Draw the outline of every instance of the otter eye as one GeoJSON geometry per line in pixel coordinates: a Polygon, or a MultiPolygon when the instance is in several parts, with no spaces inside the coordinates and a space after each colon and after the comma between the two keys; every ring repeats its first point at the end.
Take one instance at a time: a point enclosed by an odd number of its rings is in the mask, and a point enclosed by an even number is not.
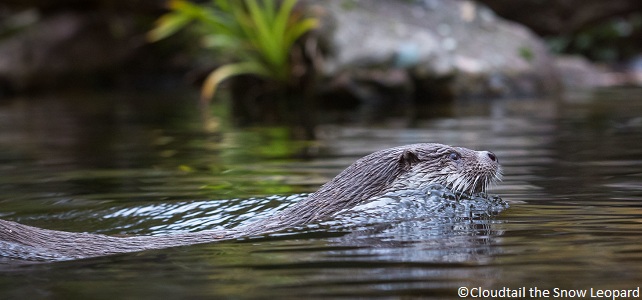
{"type": "Polygon", "coordinates": [[[455,161],[459,160],[461,158],[460,154],[456,152],[451,152],[453,153],[450,153],[448,157],[452,160],[455,161]]]}

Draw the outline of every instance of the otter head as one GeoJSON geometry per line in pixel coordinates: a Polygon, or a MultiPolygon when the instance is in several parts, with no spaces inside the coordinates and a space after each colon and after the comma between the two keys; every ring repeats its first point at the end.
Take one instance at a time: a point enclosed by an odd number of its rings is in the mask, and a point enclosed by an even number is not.
{"type": "Polygon", "coordinates": [[[459,193],[467,193],[485,192],[488,186],[501,178],[500,166],[494,154],[487,151],[478,151],[439,144],[423,143],[391,148],[378,151],[359,159],[304,200],[274,216],[255,224],[256,232],[262,232],[269,228],[273,229],[296,224],[306,224],[329,216],[374,198],[390,191],[419,190],[431,184],[439,184],[459,193]]]}
{"type": "Polygon", "coordinates": [[[472,193],[485,192],[488,186],[501,179],[501,169],[496,156],[490,151],[477,151],[465,148],[438,144],[416,144],[400,148],[399,163],[402,171],[393,184],[393,188],[416,188],[430,184],[440,184],[450,189],[454,192],[465,193],[472,193]]]}

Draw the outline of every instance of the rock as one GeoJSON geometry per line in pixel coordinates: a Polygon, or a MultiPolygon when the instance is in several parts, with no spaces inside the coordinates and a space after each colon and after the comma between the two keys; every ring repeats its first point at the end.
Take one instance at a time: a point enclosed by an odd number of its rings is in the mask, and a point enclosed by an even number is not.
{"type": "Polygon", "coordinates": [[[598,67],[583,57],[567,55],[565,56],[559,56],[555,58],[555,65],[558,72],[558,76],[566,90],[589,89],[601,86],[607,86],[615,84],[615,80],[604,69],[598,67]]]}
{"type": "Polygon", "coordinates": [[[57,86],[63,81],[81,77],[88,74],[94,74],[115,68],[127,57],[131,55],[144,43],[143,37],[133,35],[134,21],[126,16],[118,17],[110,17],[100,14],[68,12],[61,12],[44,17],[36,16],[36,20],[13,33],[0,39],[0,82],[14,90],[21,91],[28,89],[57,86]]]}
{"type": "Polygon", "coordinates": [[[443,91],[433,94],[437,97],[451,96],[457,98],[536,96],[551,93],[557,89],[553,69],[553,61],[543,42],[523,26],[502,20],[486,7],[470,1],[435,0],[413,1],[369,0],[352,0],[348,1],[328,1],[323,3],[332,19],[334,31],[327,31],[327,37],[333,48],[332,55],[327,61],[324,75],[329,78],[353,78],[347,86],[368,85],[396,88],[407,91],[416,90],[419,95],[431,94],[423,89],[432,88],[437,80],[443,91]],[[381,70],[407,71],[408,82],[386,82],[386,78],[393,78],[398,81],[399,76],[381,76],[381,70]],[[414,89],[403,88],[409,84],[414,85],[414,89]],[[370,80],[366,79],[368,71],[372,74],[370,80]]]}
{"type": "Polygon", "coordinates": [[[626,80],[625,78],[626,83],[631,85],[642,86],[642,54],[639,54],[628,61],[625,68],[626,80]]]}

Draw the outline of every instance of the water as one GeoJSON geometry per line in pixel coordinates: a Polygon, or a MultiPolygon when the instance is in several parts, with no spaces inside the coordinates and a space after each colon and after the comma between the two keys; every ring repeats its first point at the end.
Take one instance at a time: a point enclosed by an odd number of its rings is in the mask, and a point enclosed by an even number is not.
{"type": "MultiPolygon", "coordinates": [[[[559,100],[549,99],[497,100],[487,104],[459,102],[451,116],[421,121],[414,128],[402,128],[393,121],[375,126],[323,126],[315,143],[291,141],[286,130],[275,128],[235,129],[222,125],[217,133],[202,132],[194,106],[185,96],[72,95],[34,99],[17,99],[0,104],[0,217],[44,228],[112,234],[166,234],[237,226],[268,215],[305,197],[356,159],[378,149],[418,142],[437,142],[495,152],[504,170],[504,181],[489,192],[507,201],[511,206],[497,214],[414,215],[410,218],[366,217],[364,222],[329,221],[262,237],[81,260],[41,264],[28,264],[6,260],[0,261],[0,299],[204,298],[403,297],[458,299],[458,287],[492,289],[519,288],[547,290],[562,289],[636,289],[642,281],[642,90],[628,89],[579,94],[559,100]]],[[[419,212],[409,203],[406,212],[419,212]]]]}

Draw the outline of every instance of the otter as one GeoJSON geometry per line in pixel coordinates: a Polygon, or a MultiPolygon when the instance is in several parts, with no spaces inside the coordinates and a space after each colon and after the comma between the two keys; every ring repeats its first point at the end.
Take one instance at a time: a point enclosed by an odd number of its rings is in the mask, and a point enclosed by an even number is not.
{"type": "Polygon", "coordinates": [[[247,225],[231,229],[155,236],[138,236],[120,237],[89,233],[57,231],[29,226],[10,221],[0,220],[0,256],[25,260],[68,260],[204,243],[254,236],[275,232],[294,226],[302,225],[326,219],[344,210],[366,202],[389,191],[418,189],[431,184],[441,185],[457,193],[474,193],[485,192],[489,185],[501,179],[501,169],[496,155],[488,151],[477,151],[465,148],[432,143],[422,143],[403,146],[377,151],[358,160],[306,198],[270,217],[247,225]]]}

